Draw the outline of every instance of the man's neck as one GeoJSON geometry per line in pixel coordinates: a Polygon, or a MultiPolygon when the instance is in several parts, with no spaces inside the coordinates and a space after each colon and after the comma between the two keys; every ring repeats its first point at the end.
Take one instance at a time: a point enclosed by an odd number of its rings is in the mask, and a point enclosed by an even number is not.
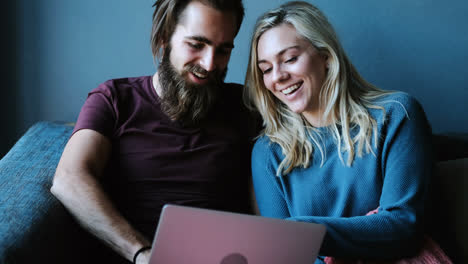
{"type": "Polygon", "coordinates": [[[162,90],[159,80],[158,72],[157,72],[153,75],[152,79],[153,83],[153,87],[155,90],[158,96],[161,97],[162,95],[162,90]]]}

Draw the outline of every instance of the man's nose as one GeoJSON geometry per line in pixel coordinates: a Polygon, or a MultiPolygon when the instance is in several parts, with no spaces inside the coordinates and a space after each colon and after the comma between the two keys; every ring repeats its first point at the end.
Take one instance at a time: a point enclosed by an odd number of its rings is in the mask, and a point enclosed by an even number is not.
{"type": "Polygon", "coordinates": [[[207,49],[203,54],[200,60],[200,66],[204,69],[209,72],[213,71],[216,67],[215,60],[216,59],[215,55],[215,51],[213,50],[207,49]]]}

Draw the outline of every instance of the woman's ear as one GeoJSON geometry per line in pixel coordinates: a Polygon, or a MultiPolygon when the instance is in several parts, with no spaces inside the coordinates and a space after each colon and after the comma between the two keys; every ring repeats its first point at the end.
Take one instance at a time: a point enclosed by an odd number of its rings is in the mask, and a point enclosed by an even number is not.
{"type": "Polygon", "coordinates": [[[322,53],[321,55],[324,61],[325,69],[327,72],[330,66],[329,55],[326,53],[322,53]]]}

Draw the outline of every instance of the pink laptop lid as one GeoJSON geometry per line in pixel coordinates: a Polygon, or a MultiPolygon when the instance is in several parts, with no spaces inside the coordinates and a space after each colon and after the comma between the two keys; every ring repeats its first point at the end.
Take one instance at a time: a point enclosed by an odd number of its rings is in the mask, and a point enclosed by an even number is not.
{"type": "Polygon", "coordinates": [[[211,210],[172,205],[166,205],[162,211],[152,248],[150,264],[265,264],[285,264],[289,263],[300,264],[309,264],[314,263],[321,245],[326,229],[324,225],[298,222],[211,210]]]}

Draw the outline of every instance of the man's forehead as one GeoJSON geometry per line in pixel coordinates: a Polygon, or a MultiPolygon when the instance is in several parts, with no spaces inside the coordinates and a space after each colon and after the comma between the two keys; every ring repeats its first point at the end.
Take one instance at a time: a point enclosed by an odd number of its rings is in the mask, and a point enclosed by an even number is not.
{"type": "Polygon", "coordinates": [[[228,43],[233,43],[236,32],[236,26],[235,15],[231,12],[225,12],[221,11],[197,1],[192,1],[187,6],[182,13],[176,28],[176,33],[182,33],[184,38],[204,38],[217,45],[228,43]]]}
{"type": "Polygon", "coordinates": [[[179,24],[184,23],[185,23],[187,18],[191,18],[195,17],[200,18],[204,18],[204,14],[206,17],[206,13],[203,11],[211,11],[207,13],[216,13],[220,15],[221,16],[235,16],[233,11],[222,10],[218,9],[208,3],[210,2],[208,0],[207,3],[201,1],[195,0],[190,0],[179,15],[178,22],[179,24]]]}

